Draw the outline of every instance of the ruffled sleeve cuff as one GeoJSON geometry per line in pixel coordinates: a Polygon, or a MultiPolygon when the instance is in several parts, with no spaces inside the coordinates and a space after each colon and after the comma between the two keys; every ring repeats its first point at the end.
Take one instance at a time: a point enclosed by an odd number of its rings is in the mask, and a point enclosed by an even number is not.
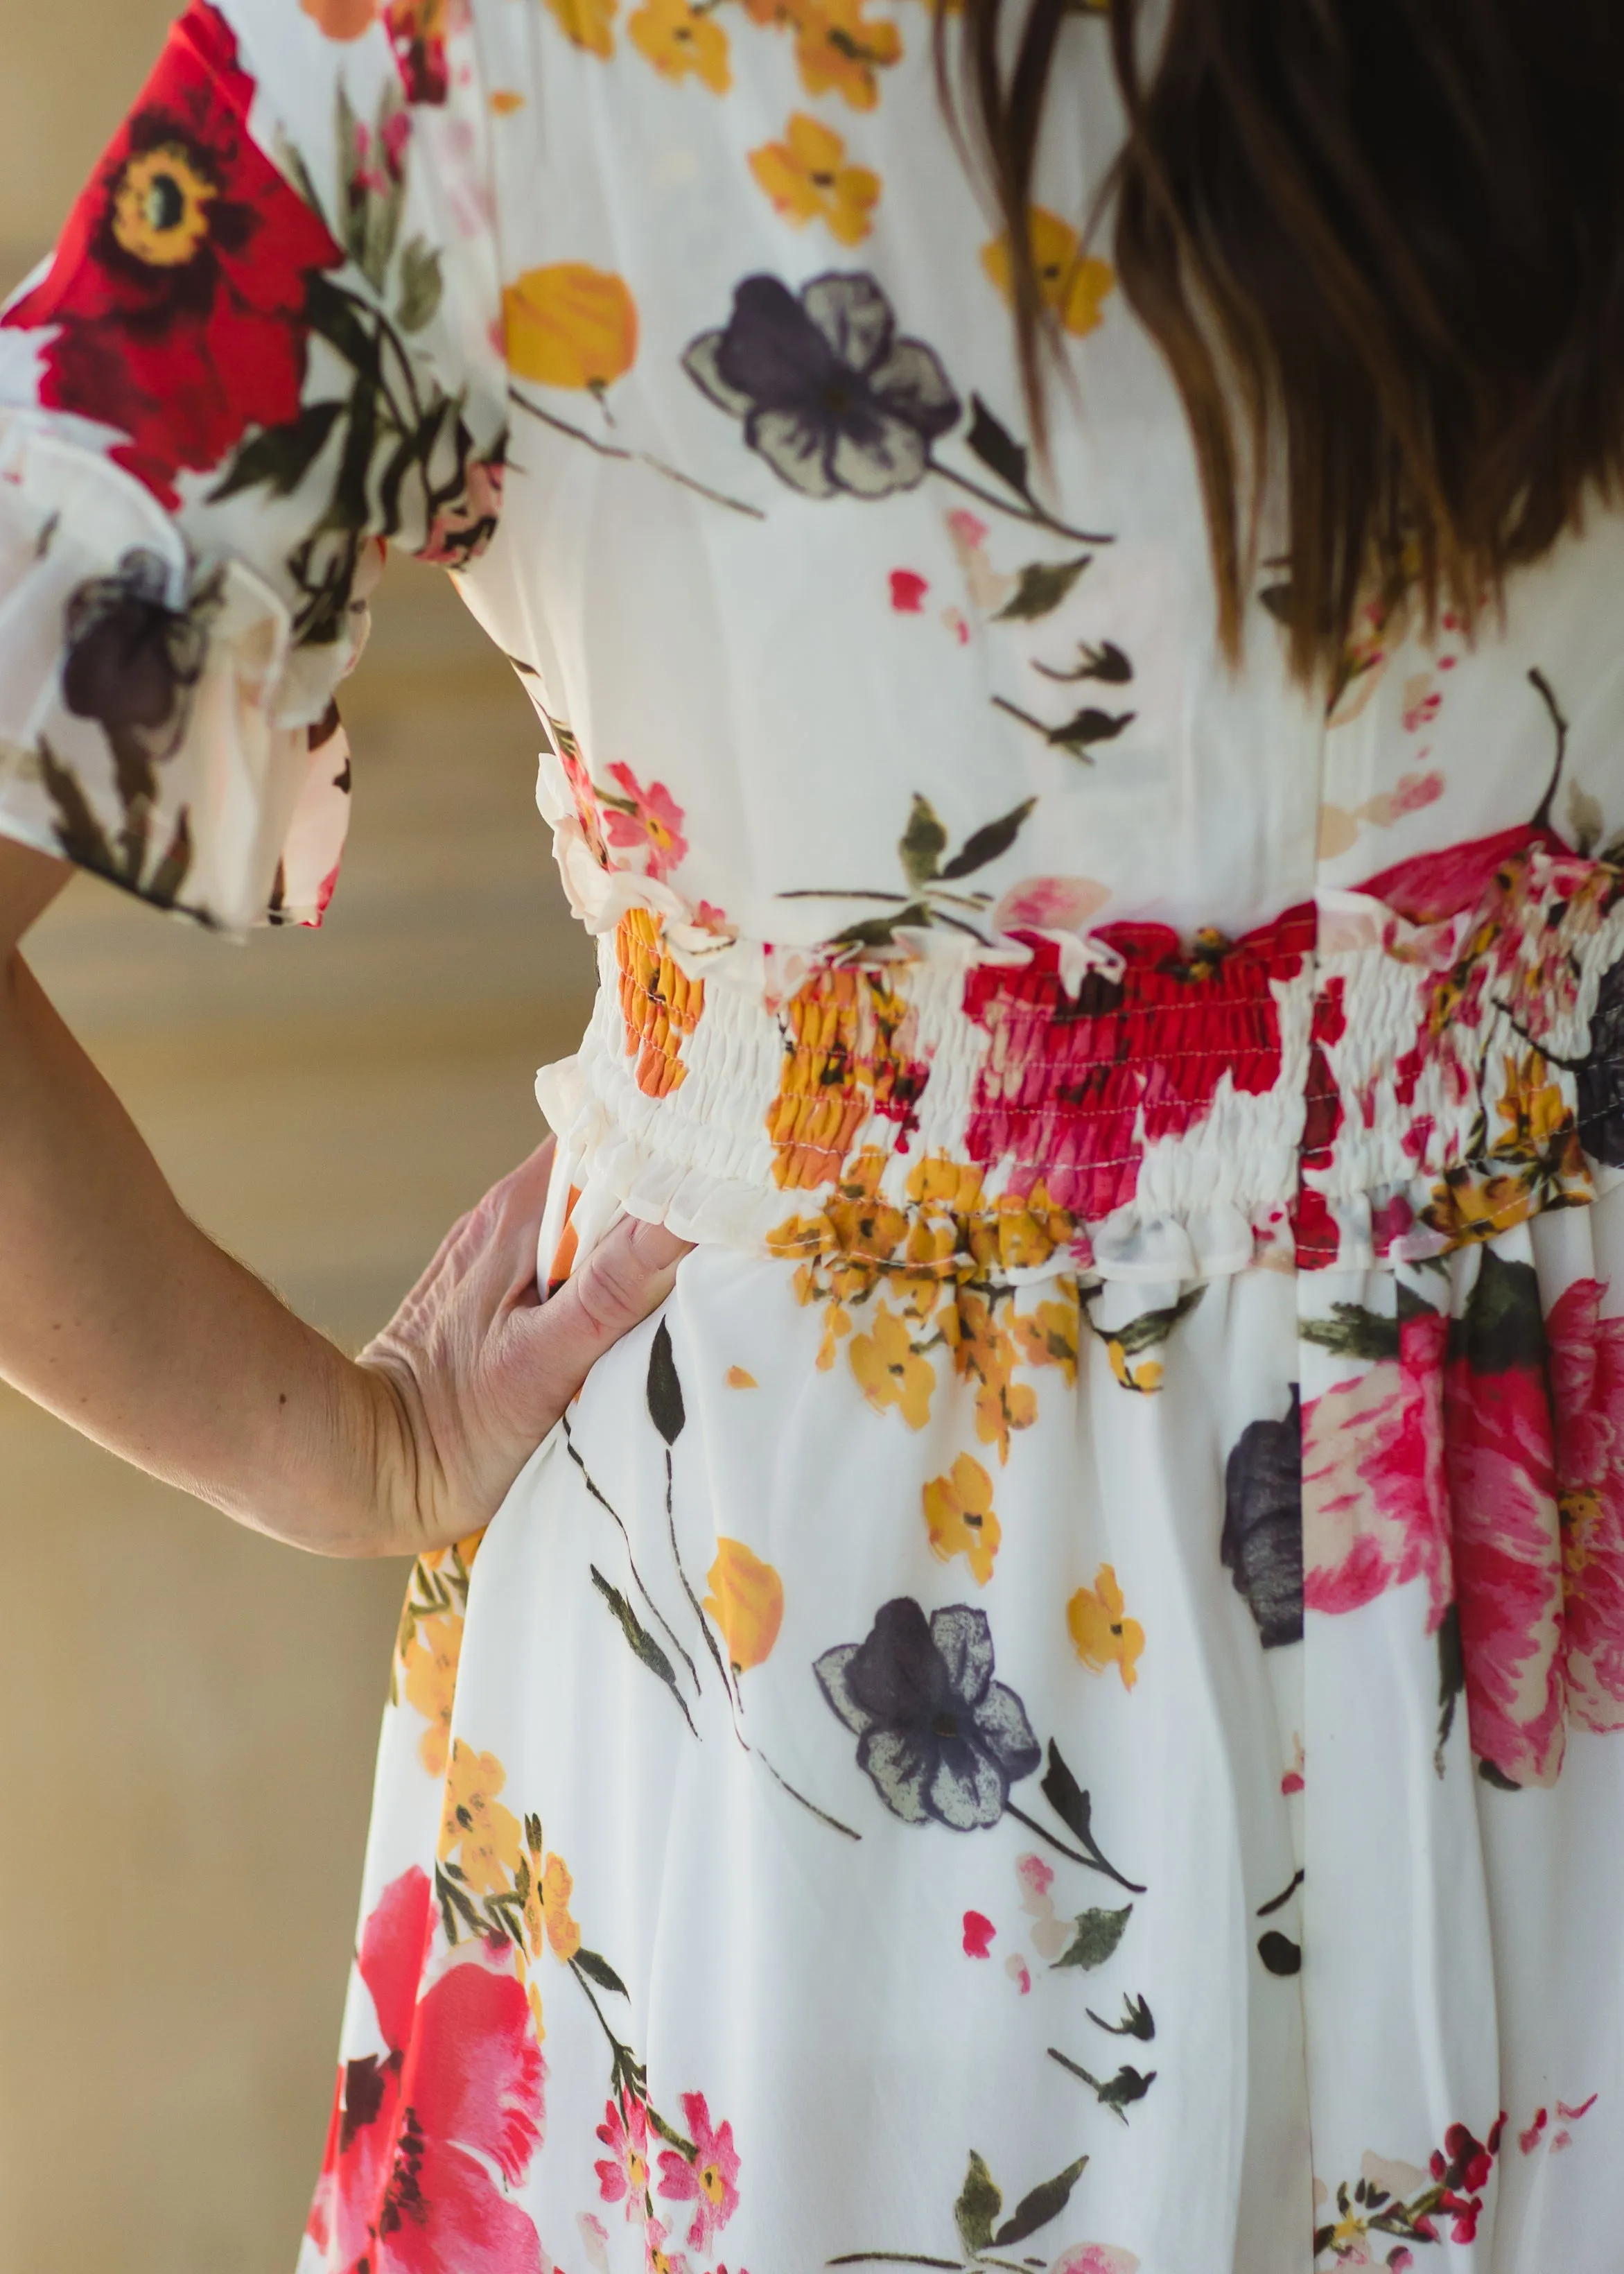
{"type": "Polygon", "coordinates": [[[34,413],[0,413],[0,833],[69,859],[151,901],[231,933],[272,922],[318,922],[333,887],[348,817],[350,765],[333,697],[365,638],[367,607],[357,593],[339,640],[316,647],[294,645],[287,606],[240,559],[199,557],[150,493],[91,446],[67,438],[34,413]]]}

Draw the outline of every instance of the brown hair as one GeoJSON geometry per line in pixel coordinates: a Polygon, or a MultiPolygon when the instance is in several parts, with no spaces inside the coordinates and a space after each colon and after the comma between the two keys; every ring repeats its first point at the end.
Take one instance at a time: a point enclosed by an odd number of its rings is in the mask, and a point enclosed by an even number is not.
{"type": "Polygon", "coordinates": [[[1147,72],[1139,50],[1138,0],[1032,0],[1011,41],[1004,0],[964,0],[956,27],[937,12],[937,67],[958,121],[968,120],[1009,237],[1019,355],[1034,433],[1044,439],[1041,366],[1056,341],[1026,229],[1039,133],[1065,131],[1045,109],[1060,39],[1109,38],[1129,129],[1094,215],[1114,204],[1114,259],[1122,291],[1162,351],[1188,413],[1205,499],[1224,646],[1237,658],[1257,547],[1258,467],[1284,467],[1289,575],[1272,603],[1287,627],[1292,667],[1306,680],[1334,668],[1361,596],[1417,587],[1431,622],[1443,602],[1473,620],[1515,567],[1540,556],[1579,517],[1588,493],[1612,493],[1624,468],[1624,8],[1618,0],[1170,0],[1162,51],[1147,72]]]}

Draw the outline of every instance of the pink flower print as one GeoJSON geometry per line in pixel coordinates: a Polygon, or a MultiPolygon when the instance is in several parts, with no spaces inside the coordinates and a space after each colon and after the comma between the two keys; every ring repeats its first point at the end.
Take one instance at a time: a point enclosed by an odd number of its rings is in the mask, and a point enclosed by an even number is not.
{"type": "Polygon", "coordinates": [[[663,783],[655,780],[643,789],[628,766],[616,762],[608,770],[622,795],[603,800],[609,841],[617,847],[647,850],[646,874],[661,880],[685,859],[688,847],[682,832],[684,814],[663,783]]]}
{"type": "Polygon", "coordinates": [[[596,2274],[610,2274],[606,2247],[607,2241],[607,2230],[601,2220],[590,2211],[576,2214],[576,2224],[589,2263],[596,2274]]]}
{"type": "Polygon", "coordinates": [[[1410,689],[1406,689],[1407,703],[1402,718],[1405,732],[1412,734],[1417,733],[1436,718],[1441,704],[1441,695],[1424,681],[1412,695],[1410,689]]]}
{"type": "Polygon", "coordinates": [[[541,2247],[530,2217],[497,2186],[493,2172],[512,2188],[525,2180],[544,2133],[545,2071],[525,1994],[511,1972],[493,1973],[474,1960],[451,1966],[419,1999],[417,1992],[432,1924],[432,1894],[426,1874],[414,1866],[385,1888],[363,1931],[357,1971],[370,1992],[386,2052],[350,2061],[342,2069],[327,2151],[307,2231],[335,2267],[365,2263],[380,2274],[427,2274],[453,2263],[472,2274],[541,2274],[541,2247]]]}
{"type": "Polygon", "coordinates": [[[1486,1247],[1468,1319],[1463,1352],[1446,1370],[1445,1417],[1452,1528],[1471,1745],[1477,1757],[1516,1784],[1553,1782],[1560,1768],[1564,1738],[1561,1633],[1562,1561],[1552,1428],[1538,1293],[1530,1267],[1504,1264],[1486,1247]],[[1485,1333],[1474,1333],[1474,1312],[1492,1321],[1485,1333]],[[1491,1345],[1475,1365],[1473,1345],[1480,1341],[1491,1345]]]}
{"type": "Polygon", "coordinates": [[[597,2127],[597,2138],[610,2150],[610,2157],[595,2162],[602,2199],[608,2203],[625,2200],[625,2217],[629,2222],[645,2215],[650,2174],[647,2109],[642,2102],[623,2094],[607,2104],[604,2122],[597,2127]]]}
{"type": "Polygon", "coordinates": [[[1442,797],[1445,788],[1443,775],[1434,770],[1423,774],[1407,774],[1401,778],[1391,794],[1392,809],[1395,817],[1422,810],[1442,797]]]}
{"type": "Polygon", "coordinates": [[[680,2099],[684,2119],[696,2150],[692,2161],[676,2150],[661,2150],[659,2195],[668,2200],[692,2202],[695,2212],[686,2237],[690,2246],[707,2252],[717,2231],[726,2225],[739,2202],[737,2180],[741,2160],[733,2143],[731,2121],[713,2126],[703,2093],[685,2093],[680,2099]]]}
{"type": "Polygon", "coordinates": [[[644,2232],[646,2274],[688,2274],[688,2263],[685,2254],[666,2250],[669,2231],[661,2221],[650,2218],[646,2224],[644,2232]]]}
{"type": "Polygon", "coordinates": [[[1047,876],[1028,878],[1011,887],[998,903],[990,920],[996,931],[1044,930],[1082,931],[1090,919],[1110,898],[1110,887],[1088,877],[1047,876]]]}
{"type": "Polygon", "coordinates": [[[891,608],[899,613],[920,613],[929,585],[926,578],[913,570],[899,568],[891,571],[889,581],[891,608]]]}
{"type": "Polygon", "coordinates": [[[990,1946],[996,1933],[994,1923],[982,1913],[968,1909],[963,1915],[962,1928],[962,1946],[966,1954],[974,1959],[987,1959],[990,1954],[990,1946]]]}
{"type": "Polygon", "coordinates": [[[1051,2265],[1049,2274],[1136,2274],[1141,2262],[1135,2254],[1124,2248],[1097,2244],[1081,2244],[1064,2251],[1051,2265]]]}
{"type": "Polygon", "coordinates": [[[1006,1959],[1004,1970],[1011,1980],[1015,1984],[1019,1993],[1024,1996],[1029,1993],[1031,1989],[1031,1978],[1029,1970],[1024,1960],[1019,1953],[1011,1953],[1006,1959]]]}
{"type": "Polygon", "coordinates": [[[951,511],[947,516],[947,526],[957,548],[966,551],[977,548],[983,543],[989,532],[987,524],[968,509],[960,508],[951,511]]]}
{"type": "Polygon", "coordinates": [[[1025,1853],[1017,1860],[1016,1871],[1025,1896],[1032,1899],[1024,1903],[1024,1907],[1041,1916],[1047,1916],[1052,1906],[1047,1900],[1055,1878],[1054,1869],[1034,1853],[1025,1853]]]}
{"type": "Polygon", "coordinates": [[[1553,1304],[1546,1321],[1551,1382],[1555,1413],[1567,1648],[1567,1686],[1570,1710],[1581,1726],[1598,1732],[1624,1727],[1624,1319],[1600,1317],[1605,1284],[1590,1277],[1572,1284],[1553,1304]]]}
{"type": "Polygon", "coordinates": [[[1549,2111],[1543,2106],[1537,2110],[1530,2127],[1518,2131],[1518,2143],[1522,2154],[1526,2157],[1533,2151],[1548,2125],[1549,2111]]]}
{"type": "Polygon", "coordinates": [[[1312,1399],[1303,1409],[1304,1608],[1324,1613],[1348,1613],[1417,1577],[1425,1577],[1429,1595],[1428,1632],[1437,1631],[1452,1597],[1452,1578],[1444,1463],[1442,1372],[1449,1322],[1441,1316],[1423,1313],[1402,1322],[1399,1358],[1377,1361],[1365,1373],[1312,1399]]]}
{"type": "Polygon", "coordinates": [[[610,866],[607,847],[604,833],[604,819],[596,788],[587,768],[575,751],[568,748],[560,748],[560,756],[576,809],[584,840],[594,859],[605,870],[610,866]]]}

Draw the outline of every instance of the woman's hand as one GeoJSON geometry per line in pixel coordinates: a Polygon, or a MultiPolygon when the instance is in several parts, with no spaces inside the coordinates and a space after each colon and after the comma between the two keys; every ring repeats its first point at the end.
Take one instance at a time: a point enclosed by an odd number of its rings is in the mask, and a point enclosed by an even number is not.
{"type": "Polygon", "coordinates": [[[384,1390],[380,1481],[387,1536],[380,1552],[418,1552],[466,1534],[488,1522],[524,1463],[563,1413],[597,1359],[664,1301],[689,1245],[659,1226],[622,1218],[549,1300],[542,1302],[537,1286],[537,1240],[554,1151],[550,1139],[455,1224],[388,1326],[361,1352],[360,1366],[384,1390]]]}
{"type": "Polygon", "coordinates": [[[535,1286],[537,1237],[552,1156],[544,1147],[457,1224],[395,1319],[357,1363],[304,1322],[184,1215],[136,1128],[34,983],[16,944],[67,878],[66,865],[0,838],[0,1376],[111,1450],[249,1525],[312,1551],[348,1556],[415,1553],[481,1526],[601,1353],[662,1300],[685,1245],[659,1229],[626,1222],[609,1232],[559,1294],[543,1306],[535,1286]]]}

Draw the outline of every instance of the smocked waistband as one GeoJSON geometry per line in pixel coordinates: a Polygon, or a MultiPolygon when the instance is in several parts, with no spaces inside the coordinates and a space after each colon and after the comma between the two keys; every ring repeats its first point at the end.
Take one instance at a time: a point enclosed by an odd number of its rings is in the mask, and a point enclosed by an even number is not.
{"type": "Polygon", "coordinates": [[[1020,960],[853,961],[812,953],[733,955],[716,972],[672,950],[655,912],[634,907],[601,944],[602,988],[581,1052],[539,1077],[541,1102],[575,1161],[636,1213],[662,1217],[685,1236],[782,1254],[840,1256],[911,1272],[1027,1274],[1068,1266],[1143,1279],[1209,1275],[1268,1260],[1309,1269],[1425,1258],[1500,1231],[1540,1209],[1588,1201],[1624,1163],[1624,882],[1617,867],[1531,842],[1491,841],[1450,870],[1456,907],[1440,913],[1414,894],[1337,893],[1291,908],[1239,939],[1124,922],[1075,940],[1023,934],[1020,960]]]}

